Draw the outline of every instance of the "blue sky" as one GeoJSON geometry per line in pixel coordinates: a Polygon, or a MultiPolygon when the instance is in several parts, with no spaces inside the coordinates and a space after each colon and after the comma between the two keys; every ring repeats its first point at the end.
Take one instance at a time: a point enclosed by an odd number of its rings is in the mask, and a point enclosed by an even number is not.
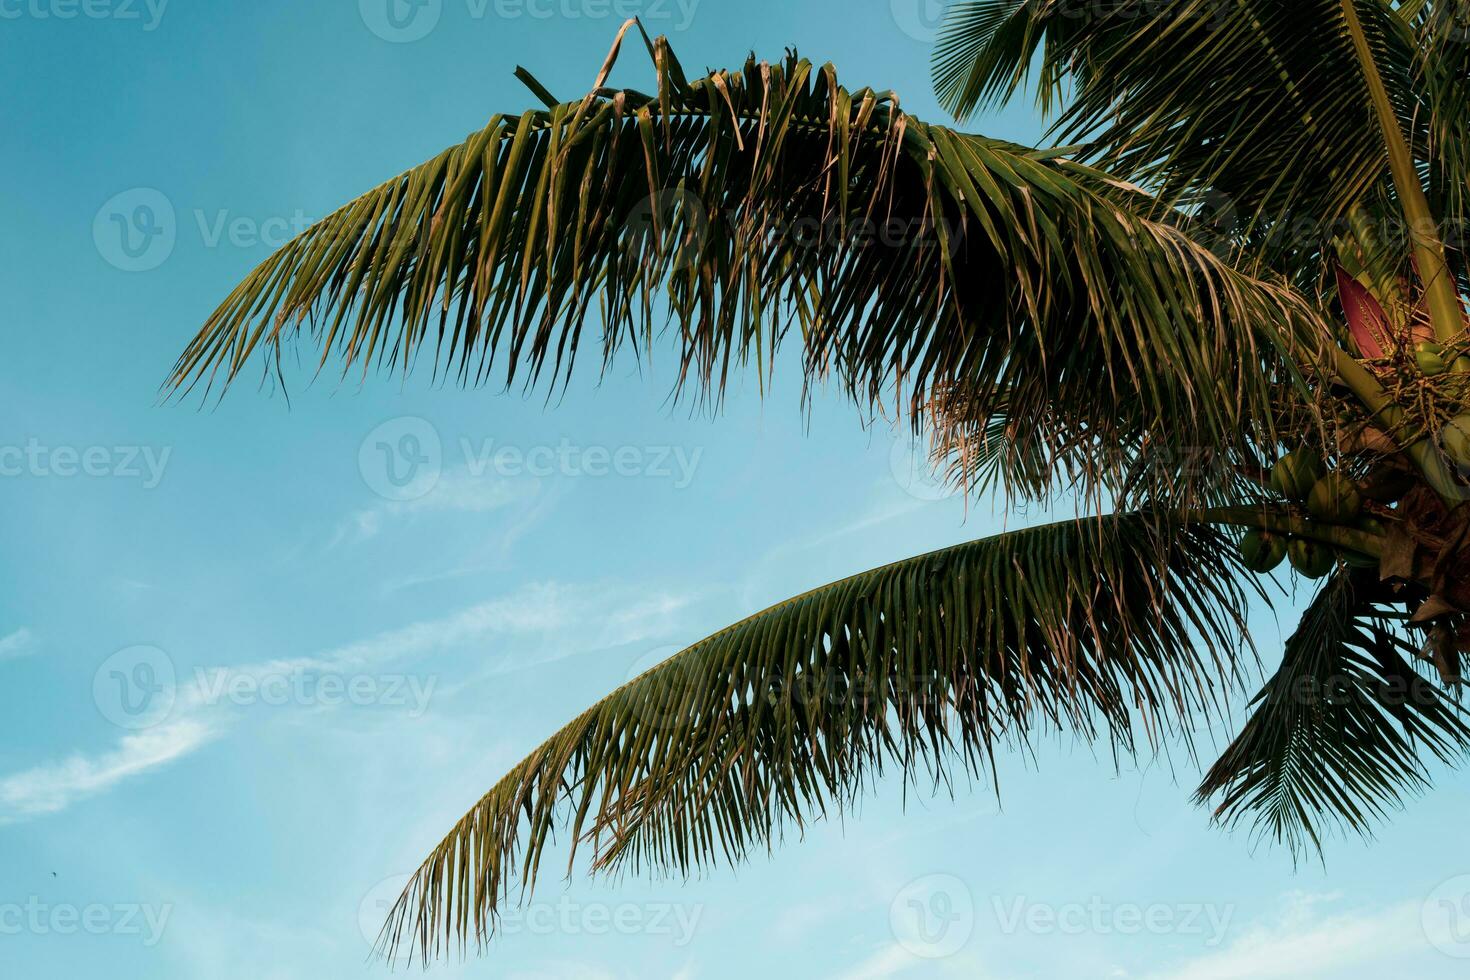
{"type": "MultiPolygon", "coordinates": [[[[217,407],[156,403],[157,387],[178,351],[228,288],[301,224],[532,99],[511,74],[522,63],[564,98],[587,89],[625,12],[670,35],[686,66],[724,66],[791,46],[837,64],[847,84],[896,88],[911,111],[938,119],[925,71],[934,16],[924,1],[454,0],[211,3],[181,0],[0,0],[0,159],[8,176],[0,238],[6,305],[0,376],[0,718],[0,976],[285,980],[384,976],[365,939],[404,876],[474,799],[557,725],[649,662],[775,600],[863,568],[995,531],[1006,521],[989,502],[947,498],[913,473],[911,446],[828,391],[802,416],[796,373],[787,366],[765,397],[744,378],[717,420],[668,404],[671,364],[623,365],[602,380],[585,368],[562,401],[435,388],[426,377],[294,386],[290,401],[244,383],[217,407]]],[[[766,858],[690,881],[561,879],[552,860],[531,907],[485,957],[435,967],[442,977],[817,977],[1144,978],[1464,976],[1470,944],[1470,850],[1460,829],[1470,793],[1453,773],[1367,844],[1336,842],[1324,867],[1216,830],[1188,800],[1198,770],[1182,755],[1114,766],[1106,753],[1061,739],[1040,746],[1035,763],[1002,759],[1000,802],[984,785],[906,807],[892,781],[843,822],[818,825],[766,858]]],[[[1023,106],[974,124],[991,135],[1035,141],[1040,123],[1023,106]]],[[[1258,636],[1269,662],[1280,640],[1276,619],[1262,612],[1258,636]]],[[[630,53],[615,78],[646,86],[647,68],[630,53]]]]}

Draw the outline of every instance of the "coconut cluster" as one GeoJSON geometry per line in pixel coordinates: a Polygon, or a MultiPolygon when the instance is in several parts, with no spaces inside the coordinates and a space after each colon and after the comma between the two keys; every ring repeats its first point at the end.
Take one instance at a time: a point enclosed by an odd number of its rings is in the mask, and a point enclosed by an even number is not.
{"type": "MultiPolygon", "coordinates": [[[[1372,531],[1381,530],[1376,519],[1365,515],[1362,487],[1340,471],[1328,471],[1321,458],[1307,449],[1283,456],[1271,470],[1269,481],[1270,488],[1282,497],[1303,506],[1317,522],[1372,531]]],[[[1355,551],[1335,547],[1310,538],[1252,529],[1243,536],[1240,547],[1244,565],[1253,572],[1268,574],[1286,560],[1300,573],[1311,578],[1320,578],[1328,574],[1340,560],[1359,567],[1377,566],[1376,558],[1355,551]]]]}

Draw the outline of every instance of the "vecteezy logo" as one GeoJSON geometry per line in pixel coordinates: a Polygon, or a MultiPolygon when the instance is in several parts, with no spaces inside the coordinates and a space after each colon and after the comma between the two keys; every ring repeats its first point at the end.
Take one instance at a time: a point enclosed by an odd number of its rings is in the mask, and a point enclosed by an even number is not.
{"type": "Polygon", "coordinates": [[[174,208],[168,198],[156,189],[140,187],[121,192],[104,203],[95,216],[93,226],[93,240],[98,252],[108,263],[121,270],[129,272],[147,271],[158,267],[170,256],[176,242],[177,226],[174,208]]]}
{"type": "Polygon", "coordinates": [[[1450,878],[1433,890],[1422,905],[1421,920],[1425,935],[1436,949],[1448,956],[1459,959],[1470,959],[1470,874],[1450,878]]]}
{"type": "Polygon", "coordinates": [[[903,33],[922,43],[932,43],[938,38],[940,26],[944,18],[945,6],[944,0],[891,0],[890,6],[893,19],[903,33]]]}
{"type": "Polygon", "coordinates": [[[405,43],[420,40],[432,31],[439,21],[442,11],[442,0],[359,0],[360,14],[365,25],[377,36],[392,43],[405,43]]]}
{"type": "Polygon", "coordinates": [[[359,452],[359,470],[368,487],[380,496],[393,501],[411,501],[425,496],[436,487],[442,471],[442,444],[437,430],[425,419],[407,416],[390,420],[378,426],[363,440],[359,452]]]}
{"type": "Polygon", "coordinates": [[[370,889],[361,901],[358,912],[359,928],[363,937],[369,945],[375,947],[390,913],[400,896],[411,881],[411,875],[403,874],[385,878],[370,889]]]}
{"type": "Polygon", "coordinates": [[[936,501],[951,498],[959,492],[959,484],[950,478],[936,465],[923,442],[904,435],[895,440],[890,452],[890,469],[897,483],[907,494],[921,500],[936,501]]]}
{"type": "Polygon", "coordinates": [[[890,905],[890,926],[899,944],[912,955],[927,959],[937,959],[955,954],[967,943],[974,929],[975,919],[973,897],[963,881],[952,875],[935,873],[913,881],[897,894],[890,905]]]}
{"type": "Polygon", "coordinates": [[[102,715],[114,724],[126,729],[139,730],[153,726],[165,720],[173,708],[177,690],[175,668],[171,658],[162,650],[154,646],[138,645],[119,650],[104,661],[94,674],[93,689],[94,701],[102,715]]]}

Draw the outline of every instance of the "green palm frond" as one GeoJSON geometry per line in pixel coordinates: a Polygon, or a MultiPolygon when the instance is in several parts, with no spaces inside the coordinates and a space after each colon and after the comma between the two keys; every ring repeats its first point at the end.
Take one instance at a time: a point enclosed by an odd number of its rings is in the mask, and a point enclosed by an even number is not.
{"type": "MultiPolygon", "coordinates": [[[[1167,201],[1200,202],[1235,215],[1243,226],[1278,221],[1293,236],[1304,222],[1318,229],[1306,247],[1320,246],[1337,219],[1387,177],[1389,157],[1344,15],[1343,0],[1173,0],[1132,0],[1080,5],[1067,0],[971,0],[953,7],[935,54],[935,82],[945,104],[962,114],[1012,97],[1034,78],[1045,108],[1056,109],[1059,139],[1090,143],[1090,155],[1111,172],[1157,190],[1167,201]]],[[[1410,119],[1415,104],[1410,84],[1416,54],[1410,32],[1383,0],[1355,0],[1377,63],[1403,121],[1410,119]]]]}
{"type": "Polygon", "coordinates": [[[853,800],[886,768],[943,787],[957,774],[980,775],[997,745],[1026,746],[1037,733],[1066,728],[1087,739],[1107,735],[1120,752],[1134,748],[1136,724],[1155,738],[1185,717],[1212,716],[1236,679],[1244,602],[1229,541],[1202,525],[1161,533],[1155,518],[1125,514],[1012,532],[913,558],[839,581],[777,605],[688,648],[609,695],[538,747],[470,810],[422,865],[394,909],[381,941],[389,951],[429,957],[493,933],[499,908],[531,883],[555,828],[565,827],[573,844],[592,848],[594,870],[641,869],[685,873],[723,858],[735,861],[853,800]]]}
{"type": "Polygon", "coordinates": [[[1294,853],[1321,848],[1323,829],[1341,829],[1363,834],[1405,795],[1428,787],[1427,759],[1448,762],[1470,750],[1470,729],[1465,712],[1411,665],[1417,649],[1374,608],[1374,597],[1382,593],[1375,574],[1340,571],[1321,589],[1287,643],[1282,665],[1257,697],[1255,709],[1242,731],[1207,773],[1196,797],[1201,803],[1220,793],[1216,817],[1229,825],[1252,819],[1257,833],[1288,845],[1294,853]]]}
{"type": "Polygon", "coordinates": [[[1445,238],[1460,251],[1460,275],[1465,276],[1465,250],[1470,247],[1470,108],[1470,18],[1470,7],[1458,1],[1424,3],[1415,22],[1416,32],[1423,41],[1416,86],[1423,100],[1419,118],[1426,132],[1429,185],[1436,208],[1447,228],[1445,238]]]}
{"type": "Polygon", "coordinates": [[[214,314],[178,361],[169,388],[230,383],[259,354],[270,364],[304,331],[325,364],[406,370],[419,359],[464,383],[567,383],[577,353],[594,344],[604,364],[625,347],[645,352],[668,322],[684,382],[717,398],[733,365],[767,362],[794,325],[799,328],[809,379],[834,372],[864,406],[878,405],[899,391],[916,416],[957,389],[982,418],[1002,417],[1011,434],[1096,471],[1145,443],[1220,447],[1267,436],[1272,385],[1290,378],[1299,355],[1282,349],[1320,335],[1314,314],[1293,291],[1238,272],[1170,223],[1146,220],[1155,202],[1059,155],[930,125],[902,112],[893,93],[840,87],[833,69],[794,56],[688,80],[663,38],[648,43],[658,71],[654,94],[599,86],[580,100],[493,119],[483,131],[353,201],[297,238],[251,273],[214,314]],[[601,336],[584,336],[589,317],[601,336]]]}

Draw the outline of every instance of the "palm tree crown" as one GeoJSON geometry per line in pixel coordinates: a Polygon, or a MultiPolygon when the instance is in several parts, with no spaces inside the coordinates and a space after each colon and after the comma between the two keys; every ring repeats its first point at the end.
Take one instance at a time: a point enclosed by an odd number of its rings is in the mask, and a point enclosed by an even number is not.
{"type": "Polygon", "coordinates": [[[1470,727],[1455,698],[1470,630],[1470,348],[1459,230],[1470,216],[1470,37],[1457,4],[1443,0],[1116,0],[1084,9],[1069,0],[973,0],[952,5],[934,60],[940,98],[961,118],[1034,87],[1062,146],[1034,149],[924,122],[902,111],[894,93],[839,85],[835,69],[795,55],[690,78],[666,41],[627,24],[586,96],[563,103],[521,69],[540,107],[504,117],[332,213],[252,271],[210,318],[173,368],[169,390],[222,390],[251,365],[304,342],[345,371],[429,366],[465,384],[565,385],[585,345],[602,359],[672,343],[684,392],[717,403],[732,369],[767,370],[781,344],[799,344],[807,379],[833,378],[862,406],[897,403],[961,484],[1026,502],[1073,494],[1086,517],[958,545],[819,587],[714,634],[616,690],[554,734],[474,805],[417,871],[383,934],[386,949],[425,956],[493,934],[498,908],[532,880],[555,828],[592,850],[594,868],[688,871],[772,845],[784,830],[848,805],[885,766],[932,781],[990,772],[992,754],[1061,727],[1132,752],[1219,716],[1251,668],[1245,610],[1280,563],[1322,584],[1238,735],[1206,773],[1197,798],[1295,849],[1320,847],[1325,830],[1361,831],[1470,746],[1470,727]],[[607,84],[628,39],[647,47],[655,80],[649,93],[607,84]]]}

